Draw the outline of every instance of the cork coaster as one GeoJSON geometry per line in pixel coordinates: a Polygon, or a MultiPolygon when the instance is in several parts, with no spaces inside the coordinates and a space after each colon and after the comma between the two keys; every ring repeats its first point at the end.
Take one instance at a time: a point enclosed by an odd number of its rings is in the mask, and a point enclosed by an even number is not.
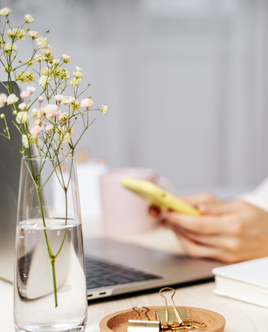
{"type": "MultiPolygon", "coordinates": [[[[224,317],[216,312],[204,309],[192,307],[185,307],[187,313],[188,319],[197,321],[205,323],[207,326],[204,331],[207,332],[223,332],[225,325],[226,321],[224,317]]],[[[111,331],[120,332],[127,332],[128,324],[129,319],[133,320],[138,319],[137,314],[133,309],[128,309],[111,314],[103,318],[100,322],[99,326],[101,332],[113,332],[111,331]]],[[[156,315],[155,312],[159,310],[165,310],[165,307],[161,306],[154,306],[150,307],[147,307],[151,310],[147,313],[151,320],[155,320],[156,315]]]]}

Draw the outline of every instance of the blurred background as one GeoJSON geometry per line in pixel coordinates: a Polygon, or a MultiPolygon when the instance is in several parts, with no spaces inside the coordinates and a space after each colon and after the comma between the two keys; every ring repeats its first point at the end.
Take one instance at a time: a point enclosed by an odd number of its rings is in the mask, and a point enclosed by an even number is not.
{"type": "Polygon", "coordinates": [[[79,147],[90,150],[91,158],[107,158],[109,168],[134,167],[154,168],[161,175],[173,181],[179,194],[207,190],[223,197],[232,197],[256,186],[268,173],[268,0],[47,0],[43,1],[29,0],[0,0],[0,8],[7,7],[12,9],[10,20],[13,26],[18,26],[23,22],[25,14],[31,14],[36,20],[29,28],[42,34],[49,28],[48,41],[52,47],[55,58],[59,58],[64,53],[71,57],[70,72],[78,65],[84,73],[82,88],[91,83],[88,93],[98,107],[103,103],[109,107],[108,114],[92,113],[91,118],[96,120],[82,140],[79,147]]]}

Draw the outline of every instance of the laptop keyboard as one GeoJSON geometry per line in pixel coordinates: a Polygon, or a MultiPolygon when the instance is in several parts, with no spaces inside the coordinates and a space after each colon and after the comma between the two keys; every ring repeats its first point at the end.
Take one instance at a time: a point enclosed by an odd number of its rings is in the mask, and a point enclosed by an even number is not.
{"type": "Polygon", "coordinates": [[[156,275],[137,270],[120,265],[105,262],[94,259],[90,257],[85,257],[86,273],[87,289],[97,288],[101,287],[140,281],[144,281],[152,279],[158,279],[162,277],[156,275]]]}

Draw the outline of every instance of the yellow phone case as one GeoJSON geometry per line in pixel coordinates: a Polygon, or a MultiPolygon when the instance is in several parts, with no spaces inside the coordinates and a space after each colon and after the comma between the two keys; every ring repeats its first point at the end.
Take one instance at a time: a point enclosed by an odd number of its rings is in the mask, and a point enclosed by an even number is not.
{"type": "Polygon", "coordinates": [[[147,200],[151,204],[161,209],[162,210],[166,210],[170,209],[183,214],[194,215],[198,216],[201,213],[197,209],[167,192],[155,184],[151,182],[143,180],[125,177],[121,180],[121,184],[126,188],[134,192],[142,197],[147,200]]]}

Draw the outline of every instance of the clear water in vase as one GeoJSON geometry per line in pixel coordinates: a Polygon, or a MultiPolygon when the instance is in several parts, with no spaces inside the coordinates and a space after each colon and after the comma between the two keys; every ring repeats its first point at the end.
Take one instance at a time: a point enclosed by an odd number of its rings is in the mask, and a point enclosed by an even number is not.
{"type": "Polygon", "coordinates": [[[44,228],[42,219],[36,219],[26,220],[18,223],[16,244],[17,243],[15,263],[14,304],[14,318],[16,331],[84,331],[87,318],[86,283],[85,275],[82,231],[80,222],[73,220],[69,220],[65,226],[65,219],[58,219],[46,219],[46,228],[44,228]],[[54,276],[48,246],[55,259],[55,272],[54,276]],[[54,288],[56,284],[56,291],[54,288]]]}

